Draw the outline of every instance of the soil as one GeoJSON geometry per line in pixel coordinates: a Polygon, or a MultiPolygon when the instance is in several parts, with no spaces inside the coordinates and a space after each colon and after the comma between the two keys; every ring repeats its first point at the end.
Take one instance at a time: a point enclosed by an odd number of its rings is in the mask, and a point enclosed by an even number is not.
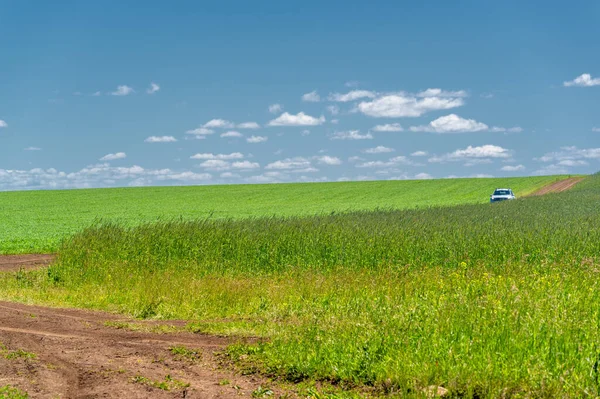
{"type": "Polygon", "coordinates": [[[38,268],[49,265],[54,258],[54,255],[42,254],[30,254],[26,255],[0,255],[0,272],[11,271],[17,271],[21,269],[31,269],[38,268]]]}
{"type": "MultiPolygon", "coordinates": [[[[105,322],[131,322],[121,316],[108,313],[69,309],[59,309],[11,303],[0,302],[0,387],[10,385],[28,393],[33,398],[237,398],[241,395],[249,398],[258,387],[272,387],[266,379],[257,375],[240,375],[224,365],[216,353],[234,341],[227,338],[189,333],[179,333],[159,334],[134,331],[105,326],[105,322]],[[180,345],[199,353],[199,359],[191,360],[173,355],[169,349],[180,345]],[[169,386],[169,391],[153,386],[166,381],[169,386]],[[27,358],[25,352],[35,354],[35,359],[27,358]],[[22,350],[21,356],[7,355],[22,350]]],[[[275,399],[281,392],[277,389],[273,389],[275,399]]]]}
{"type": "Polygon", "coordinates": [[[585,178],[583,177],[574,177],[565,179],[545,186],[529,195],[543,195],[551,193],[555,193],[565,191],[570,189],[585,178]]]}

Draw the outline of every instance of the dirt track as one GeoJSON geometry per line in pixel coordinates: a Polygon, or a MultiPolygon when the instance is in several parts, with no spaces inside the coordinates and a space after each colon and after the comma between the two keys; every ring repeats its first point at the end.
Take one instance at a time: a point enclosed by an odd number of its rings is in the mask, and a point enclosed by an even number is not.
{"type": "Polygon", "coordinates": [[[31,254],[29,255],[0,255],[0,272],[5,271],[17,271],[21,269],[30,269],[37,268],[49,265],[55,257],[53,255],[41,254],[31,254]]]}
{"type": "Polygon", "coordinates": [[[77,310],[55,309],[0,302],[0,342],[5,346],[0,348],[0,387],[8,384],[27,392],[33,398],[174,398],[235,398],[241,395],[248,397],[260,386],[270,385],[259,377],[237,375],[219,366],[219,362],[213,353],[231,342],[224,338],[188,333],[160,334],[137,332],[105,326],[106,321],[124,321],[123,317],[106,313],[77,310]],[[195,361],[176,357],[168,348],[181,345],[199,352],[201,358],[195,361]],[[169,391],[152,386],[153,381],[157,383],[168,381],[166,375],[181,383],[168,382],[171,386],[169,391]],[[19,350],[34,354],[36,359],[28,359],[26,354],[14,355],[19,350]]]}
{"type": "Polygon", "coordinates": [[[585,178],[583,177],[574,177],[562,180],[561,180],[543,187],[531,194],[536,196],[565,191],[570,189],[585,178]]]}

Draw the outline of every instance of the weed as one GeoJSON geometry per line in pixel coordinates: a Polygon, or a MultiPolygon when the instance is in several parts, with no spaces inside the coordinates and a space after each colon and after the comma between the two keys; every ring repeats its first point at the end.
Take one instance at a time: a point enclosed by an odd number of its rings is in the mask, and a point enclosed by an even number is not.
{"type": "Polygon", "coordinates": [[[17,388],[13,387],[9,385],[4,385],[6,386],[0,386],[0,399],[25,399],[29,398],[29,395],[25,392],[22,391],[17,388]]]}
{"type": "Polygon", "coordinates": [[[0,356],[1,356],[8,360],[16,359],[20,358],[27,359],[36,359],[37,355],[33,353],[25,351],[21,349],[14,350],[10,350],[2,343],[0,343],[0,356]]]}
{"type": "Polygon", "coordinates": [[[12,359],[20,358],[29,359],[36,359],[37,355],[33,353],[24,351],[20,349],[18,349],[18,350],[7,353],[4,357],[9,360],[12,359]]]}
{"type": "Polygon", "coordinates": [[[187,360],[191,362],[198,362],[201,358],[201,353],[197,350],[188,349],[184,346],[176,346],[174,347],[168,348],[176,360],[187,360]]]}
{"type": "Polygon", "coordinates": [[[145,385],[160,389],[166,391],[177,390],[184,389],[190,386],[190,384],[173,378],[169,375],[166,375],[163,381],[157,381],[151,380],[145,377],[140,375],[135,375],[131,380],[133,383],[145,385]]]}
{"type": "Polygon", "coordinates": [[[270,397],[273,395],[273,391],[270,389],[265,387],[259,386],[257,389],[252,392],[251,396],[254,398],[261,398],[270,397]]]}

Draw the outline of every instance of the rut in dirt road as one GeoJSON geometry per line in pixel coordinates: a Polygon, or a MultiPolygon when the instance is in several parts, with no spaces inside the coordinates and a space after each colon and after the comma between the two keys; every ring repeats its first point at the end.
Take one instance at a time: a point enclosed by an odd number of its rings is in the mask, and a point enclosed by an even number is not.
{"type": "Polygon", "coordinates": [[[188,333],[154,334],[107,327],[104,323],[124,321],[122,316],[99,312],[65,309],[57,309],[0,302],[0,354],[0,386],[11,385],[29,393],[32,398],[125,398],[171,398],[175,397],[198,398],[237,398],[242,394],[248,398],[260,386],[264,387],[270,384],[259,376],[240,376],[220,366],[214,352],[222,349],[232,341],[226,338],[188,333]],[[183,358],[172,353],[170,348],[182,346],[198,354],[197,359],[183,358]]]}

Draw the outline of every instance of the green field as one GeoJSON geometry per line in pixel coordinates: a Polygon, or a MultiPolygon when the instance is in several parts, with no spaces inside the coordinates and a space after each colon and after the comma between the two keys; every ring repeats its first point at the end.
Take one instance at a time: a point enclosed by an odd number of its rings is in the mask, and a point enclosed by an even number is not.
{"type": "MultiPolygon", "coordinates": [[[[567,192],[496,204],[468,204],[449,207],[367,211],[311,216],[167,221],[133,226],[99,222],[68,239],[60,246],[58,262],[47,270],[0,275],[0,299],[107,310],[145,318],[190,320],[189,331],[265,337],[263,343],[232,345],[227,352],[240,367],[291,382],[310,381],[325,382],[346,390],[374,396],[424,397],[423,388],[432,385],[445,386],[453,397],[480,398],[566,398],[599,397],[600,389],[600,175],[591,176],[567,192]]],[[[455,190],[464,194],[467,185],[455,190]]],[[[428,198],[435,189],[429,185],[428,198]]]]}
{"type": "Polygon", "coordinates": [[[403,181],[388,181],[306,184],[249,185],[102,189],[56,191],[0,192],[0,253],[16,253],[53,252],[57,250],[61,240],[100,219],[114,221],[130,226],[145,222],[178,218],[190,219],[205,218],[241,218],[278,215],[283,216],[302,215],[382,208],[403,209],[421,207],[453,205],[471,203],[485,203],[494,188],[510,186],[517,195],[525,195],[564,176],[479,179],[462,179],[403,181]]]}

